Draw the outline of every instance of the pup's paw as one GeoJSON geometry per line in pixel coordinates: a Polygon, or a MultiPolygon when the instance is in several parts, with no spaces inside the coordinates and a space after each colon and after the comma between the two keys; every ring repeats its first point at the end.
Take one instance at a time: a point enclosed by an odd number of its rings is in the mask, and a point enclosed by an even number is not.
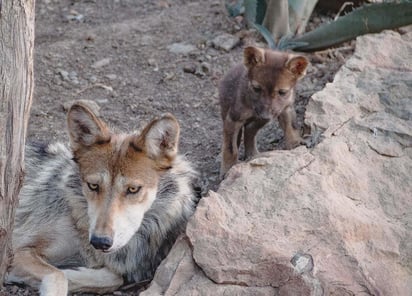
{"type": "Polygon", "coordinates": [[[281,144],[281,148],[285,149],[286,150],[290,150],[297,147],[301,145],[305,145],[305,141],[303,138],[299,137],[294,137],[296,138],[286,140],[281,144]]]}

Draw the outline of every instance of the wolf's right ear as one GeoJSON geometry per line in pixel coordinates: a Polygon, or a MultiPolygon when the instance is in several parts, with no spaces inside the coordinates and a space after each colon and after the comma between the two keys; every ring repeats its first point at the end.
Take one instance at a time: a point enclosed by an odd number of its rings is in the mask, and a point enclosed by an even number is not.
{"type": "Polygon", "coordinates": [[[90,146],[96,143],[101,143],[110,141],[110,131],[104,122],[98,118],[98,117],[87,104],[80,101],[76,101],[70,108],[67,115],[68,127],[70,139],[71,146],[73,150],[77,150],[83,146],[90,146]]]}
{"type": "Polygon", "coordinates": [[[244,50],[244,65],[249,69],[259,65],[263,65],[265,62],[265,54],[264,49],[259,48],[255,47],[246,47],[244,50]]]}
{"type": "Polygon", "coordinates": [[[136,146],[143,150],[150,158],[158,162],[162,166],[168,166],[167,164],[174,159],[177,154],[179,141],[180,129],[177,119],[171,114],[167,113],[157,119],[155,119],[144,128],[141,135],[137,138],[136,146]]]}

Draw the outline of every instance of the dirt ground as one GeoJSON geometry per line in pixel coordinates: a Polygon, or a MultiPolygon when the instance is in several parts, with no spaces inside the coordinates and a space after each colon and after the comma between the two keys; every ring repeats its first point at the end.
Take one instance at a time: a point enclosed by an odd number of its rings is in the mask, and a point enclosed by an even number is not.
{"type": "MultiPolygon", "coordinates": [[[[179,0],[160,1],[138,0],[37,0],[36,5],[35,74],[35,88],[27,141],[67,141],[65,114],[65,106],[75,99],[89,99],[101,106],[100,115],[112,126],[119,130],[139,130],[154,117],[166,112],[172,112],[178,119],[181,126],[180,149],[201,173],[198,183],[203,195],[209,190],[216,190],[219,182],[221,134],[221,123],[217,92],[218,81],[229,68],[242,60],[242,49],[245,45],[261,42],[254,34],[246,30],[243,24],[227,17],[220,0],[199,1],[179,0]],[[228,52],[214,47],[212,41],[215,37],[227,33],[240,37],[240,43],[228,52]],[[193,46],[189,53],[174,53],[170,46],[176,43],[193,46]]],[[[307,76],[299,83],[296,107],[300,124],[302,124],[306,104],[312,94],[322,89],[326,83],[332,81],[334,75],[353,50],[353,43],[337,49],[308,55],[312,63],[307,76]]],[[[266,127],[259,135],[259,146],[261,151],[280,148],[282,133],[275,122],[266,127]]],[[[0,295],[36,295],[33,291],[15,286],[7,286],[0,295]]],[[[310,29],[328,20],[326,16],[315,14],[310,24],[310,29]]],[[[113,295],[138,295],[139,287],[116,291],[113,295]]]]}

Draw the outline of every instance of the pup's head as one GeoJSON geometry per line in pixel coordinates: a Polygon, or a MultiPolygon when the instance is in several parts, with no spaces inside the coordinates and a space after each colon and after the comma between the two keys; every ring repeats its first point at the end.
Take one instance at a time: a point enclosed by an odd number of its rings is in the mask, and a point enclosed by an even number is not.
{"type": "Polygon", "coordinates": [[[68,126],[71,145],[75,160],[79,166],[82,183],[83,192],[88,204],[89,230],[90,243],[97,249],[107,252],[115,251],[126,245],[140,227],[144,215],[150,208],[156,197],[158,181],[162,173],[170,168],[177,153],[179,134],[179,126],[177,121],[171,114],[167,114],[158,119],[154,120],[145,127],[141,134],[115,134],[108,127],[88,106],[81,102],[74,103],[68,113],[68,126]]]}
{"type": "Polygon", "coordinates": [[[302,78],[305,74],[309,61],[303,56],[254,47],[247,47],[244,51],[244,64],[248,70],[249,88],[252,94],[251,98],[256,115],[262,118],[269,119],[273,117],[277,117],[285,107],[293,103],[294,97],[294,88],[298,80],[302,78]]]}

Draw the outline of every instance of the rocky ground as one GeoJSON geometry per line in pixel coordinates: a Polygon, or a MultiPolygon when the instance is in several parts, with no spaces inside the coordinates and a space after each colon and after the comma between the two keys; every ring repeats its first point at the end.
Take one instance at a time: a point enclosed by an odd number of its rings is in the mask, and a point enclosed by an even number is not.
{"type": "MultiPolygon", "coordinates": [[[[171,112],[177,117],[181,125],[181,137],[180,150],[193,162],[200,172],[199,185],[204,196],[209,189],[216,190],[219,183],[218,174],[220,162],[221,128],[220,112],[217,97],[217,84],[224,73],[234,64],[241,61],[243,46],[260,42],[252,32],[246,30],[242,22],[237,22],[228,18],[220,1],[213,0],[203,1],[159,1],[106,0],[93,1],[39,0],[36,5],[35,76],[35,90],[28,134],[28,141],[68,141],[65,126],[65,107],[75,99],[87,99],[96,102],[101,108],[100,112],[103,118],[119,130],[132,130],[140,128],[154,117],[165,112],[171,112]]],[[[308,55],[312,63],[307,76],[299,83],[296,107],[301,126],[308,99],[333,79],[335,73],[353,50],[353,43],[336,49],[308,55]]],[[[278,149],[283,134],[274,122],[260,133],[259,144],[262,151],[278,149]]],[[[16,286],[9,286],[0,295],[32,295],[32,291],[21,289],[16,286]]],[[[315,14],[310,24],[311,29],[328,20],[327,16],[315,14]]],[[[126,291],[118,291],[116,295],[136,295],[139,288],[133,287],[126,291]]]]}

